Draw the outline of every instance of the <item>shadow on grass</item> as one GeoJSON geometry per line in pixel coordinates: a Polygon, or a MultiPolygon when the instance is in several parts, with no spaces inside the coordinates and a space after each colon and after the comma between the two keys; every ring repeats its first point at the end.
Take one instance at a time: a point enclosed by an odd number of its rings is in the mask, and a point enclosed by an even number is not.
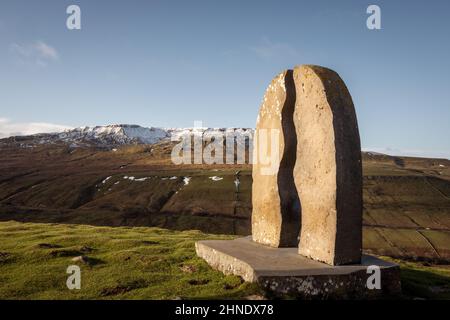
{"type": "Polygon", "coordinates": [[[402,266],[401,269],[402,290],[404,295],[411,298],[438,299],[444,299],[446,300],[450,299],[450,277],[438,273],[425,270],[421,270],[410,268],[406,266],[402,266]]]}
{"type": "Polygon", "coordinates": [[[89,257],[85,257],[87,261],[88,266],[93,266],[105,264],[106,262],[100,259],[89,257]]]}

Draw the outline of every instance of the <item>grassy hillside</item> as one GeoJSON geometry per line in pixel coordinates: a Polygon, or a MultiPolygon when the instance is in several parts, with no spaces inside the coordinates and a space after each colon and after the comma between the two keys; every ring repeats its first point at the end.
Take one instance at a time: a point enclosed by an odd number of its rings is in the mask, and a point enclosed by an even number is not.
{"type": "MultiPolygon", "coordinates": [[[[205,165],[175,166],[170,163],[171,144],[125,146],[115,151],[90,148],[72,148],[62,145],[45,145],[29,148],[0,144],[0,221],[16,220],[26,222],[85,224],[101,226],[153,226],[175,230],[197,229],[207,233],[245,235],[250,234],[252,168],[248,165],[205,165]],[[236,194],[234,182],[236,170],[240,170],[240,191],[236,194]]],[[[388,156],[368,153],[363,153],[364,190],[364,209],[363,213],[364,233],[364,247],[367,252],[415,261],[445,264],[450,264],[450,161],[442,159],[426,159],[388,156]]]]}
{"type": "MultiPolygon", "coordinates": [[[[203,239],[229,239],[233,236],[208,235],[197,231],[173,231],[157,228],[135,227],[98,227],[79,225],[41,224],[10,222],[0,222],[0,299],[189,299],[213,299],[262,298],[263,293],[255,284],[245,283],[237,276],[226,276],[210,268],[204,261],[195,255],[194,242],[203,239]],[[81,290],[68,290],[66,286],[67,277],[66,270],[69,265],[78,265],[81,269],[81,290]],[[72,258],[83,256],[83,261],[73,261],[72,258]]],[[[450,299],[450,267],[438,266],[394,260],[400,263],[404,298],[429,298],[450,299]]]]}
{"type": "Polygon", "coordinates": [[[254,284],[244,283],[237,276],[225,276],[221,273],[213,270],[202,260],[195,255],[194,242],[201,239],[225,239],[231,236],[208,235],[197,231],[179,232],[156,228],[122,227],[116,228],[73,225],[39,224],[8,222],[0,222],[0,299],[136,299],[243,298],[259,293],[257,288],[254,284]],[[81,290],[68,290],[66,286],[67,277],[66,270],[69,265],[79,265],[81,269],[81,290]],[[84,256],[84,261],[72,261],[73,257],[84,256]]]}

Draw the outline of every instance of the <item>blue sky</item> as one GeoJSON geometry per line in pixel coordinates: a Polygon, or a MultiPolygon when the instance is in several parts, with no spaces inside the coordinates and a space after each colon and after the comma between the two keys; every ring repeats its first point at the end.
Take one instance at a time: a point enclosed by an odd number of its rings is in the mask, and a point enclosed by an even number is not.
{"type": "Polygon", "coordinates": [[[56,128],[119,123],[132,123],[147,126],[172,127],[191,127],[195,120],[202,120],[205,126],[222,127],[254,127],[261,99],[273,76],[282,70],[300,64],[318,64],[337,70],[348,86],[356,107],[363,148],[399,154],[450,157],[450,40],[450,1],[365,1],[361,0],[323,1],[126,1],[1,0],[0,5],[0,134],[52,130],[56,128]],[[66,7],[71,4],[79,4],[82,14],[82,30],[73,31],[66,29],[66,7]],[[367,8],[372,3],[381,7],[381,30],[368,30],[366,26],[367,8]]]}

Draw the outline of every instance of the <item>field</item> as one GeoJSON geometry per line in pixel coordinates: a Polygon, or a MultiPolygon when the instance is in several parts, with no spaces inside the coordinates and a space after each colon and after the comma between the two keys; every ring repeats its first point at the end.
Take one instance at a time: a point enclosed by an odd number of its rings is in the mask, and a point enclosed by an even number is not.
{"type": "MultiPolygon", "coordinates": [[[[233,236],[203,234],[198,231],[172,231],[165,229],[141,227],[98,227],[79,225],[45,224],[10,222],[0,222],[0,299],[220,299],[263,299],[263,293],[256,285],[242,282],[240,278],[235,276],[226,276],[212,269],[202,260],[195,255],[194,242],[203,239],[229,239],[233,236]],[[66,267],[76,264],[81,268],[81,290],[68,290],[66,286],[66,267]],[[83,255],[83,261],[73,261],[72,259],[83,255]]],[[[450,271],[448,267],[427,265],[396,260],[401,266],[404,298],[428,298],[449,299],[450,271]]]]}
{"type": "Polygon", "coordinates": [[[197,231],[172,231],[164,229],[139,227],[135,228],[123,227],[118,228],[85,226],[79,225],[34,224],[11,222],[1,222],[0,227],[0,299],[148,299],[245,298],[258,293],[258,289],[254,285],[242,282],[240,278],[235,276],[225,276],[221,273],[213,270],[202,260],[195,255],[194,242],[201,239],[225,239],[231,236],[208,235],[197,231]],[[69,265],[80,265],[82,274],[82,290],[68,290],[66,286],[66,270],[69,265]],[[84,256],[83,261],[72,261],[73,257],[84,256]]]}
{"type": "MultiPolygon", "coordinates": [[[[93,148],[73,148],[59,144],[28,147],[0,143],[0,221],[2,230],[0,248],[1,288],[0,297],[22,298],[69,297],[84,298],[169,298],[244,297],[257,292],[245,284],[236,285],[237,278],[225,277],[211,270],[194,256],[193,242],[198,239],[250,235],[251,199],[251,165],[195,165],[173,166],[170,161],[171,144],[124,146],[116,150],[93,148]],[[31,270],[64,270],[71,257],[67,250],[79,257],[82,245],[96,249],[86,254],[94,264],[86,267],[86,274],[93,277],[93,284],[86,284],[85,291],[78,293],[54,290],[56,285],[64,289],[65,272],[39,280],[31,270]],[[182,263],[195,264],[199,271],[191,273],[181,271],[180,267],[182,263]],[[144,259],[120,261],[127,251],[144,259]],[[130,270],[130,279],[123,279],[120,269],[125,264],[130,270]],[[161,269],[164,265],[174,277],[173,283],[166,279],[161,269]],[[238,193],[233,183],[239,170],[240,186],[238,193]],[[204,284],[202,278],[189,284],[190,280],[204,276],[210,280],[204,284]],[[146,245],[139,242],[149,240],[158,244],[146,245]],[[105,294],[106,287],[118,294],[105,294]],[[46,243],[60,247],[45,248],[46,243]],[[171,289],[158,288],[163,284],[171,289]],[[62,256],[58,256],[57,250],[63,251],[62,256]],[[93,229],[101,226],[114,227],[93,229]]],[[[365,252],[395,259],[403,266],[404,289],[409,296],[432,297],[448,297],[450,290],[448,274],[450,262],[450,160],[395,157],[363,152],[364,198],[363,221],[363,246],[365,252]]]]}

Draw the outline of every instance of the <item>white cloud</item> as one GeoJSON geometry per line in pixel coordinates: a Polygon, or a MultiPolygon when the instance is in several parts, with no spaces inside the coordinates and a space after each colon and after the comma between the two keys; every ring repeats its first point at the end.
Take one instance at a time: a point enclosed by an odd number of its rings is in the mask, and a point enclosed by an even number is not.
{"type": "Polygon", "coordinates": [[[386,147],[381,148],[377,147],[369,148],[363,147],[362,150],[367,152],[371,151],[393,156],[406,156],[413,157],[436,158],[441,158],[450,159],[450,151],[446,151],[414,150],[409,150],[396,148],[386,147]]]}
{"type": "Polygon", "coordinates": [[[287,56],[299,56],[297,50],[290,45],[285,43],[281,43],[273,42],[267,37],[263,37],[260,44],[256,46],[249,47],[249,49],[255,53],[261,58],[265,59],[269,59],[274,57],[287,56]]]}
{"type": "Polygon", "coordinates": [[[55,61],[59,60],[59,54],[55,48],[42,41],[37,41],[31,44],[24,44],[12,43],[10,46],[10,51],[18,63],[22,65],[34,65],[38,66],[43,67],[47,66],[49,62],[55,61]]]}
{"type": "Polygon", "coordinates": [[[34,44],[34,47],[37,51],[41,57],[46,58],[52,60],[57,60],[59,57],[58,53],[55,48],[52,47],[41,41],[39,41],[34,44]]]}
{"type": "Polygon", "coordinates": [[[26,135],[30,135],[40,133],[44,133],[59,132],[63,131],[67,129],[72,129],[72,127],[61,125],[49,123],[37,122],[21,123],[13,122],[8,119],[4,118],[0,118],[0,139],[12,136],[26,135]]]}

